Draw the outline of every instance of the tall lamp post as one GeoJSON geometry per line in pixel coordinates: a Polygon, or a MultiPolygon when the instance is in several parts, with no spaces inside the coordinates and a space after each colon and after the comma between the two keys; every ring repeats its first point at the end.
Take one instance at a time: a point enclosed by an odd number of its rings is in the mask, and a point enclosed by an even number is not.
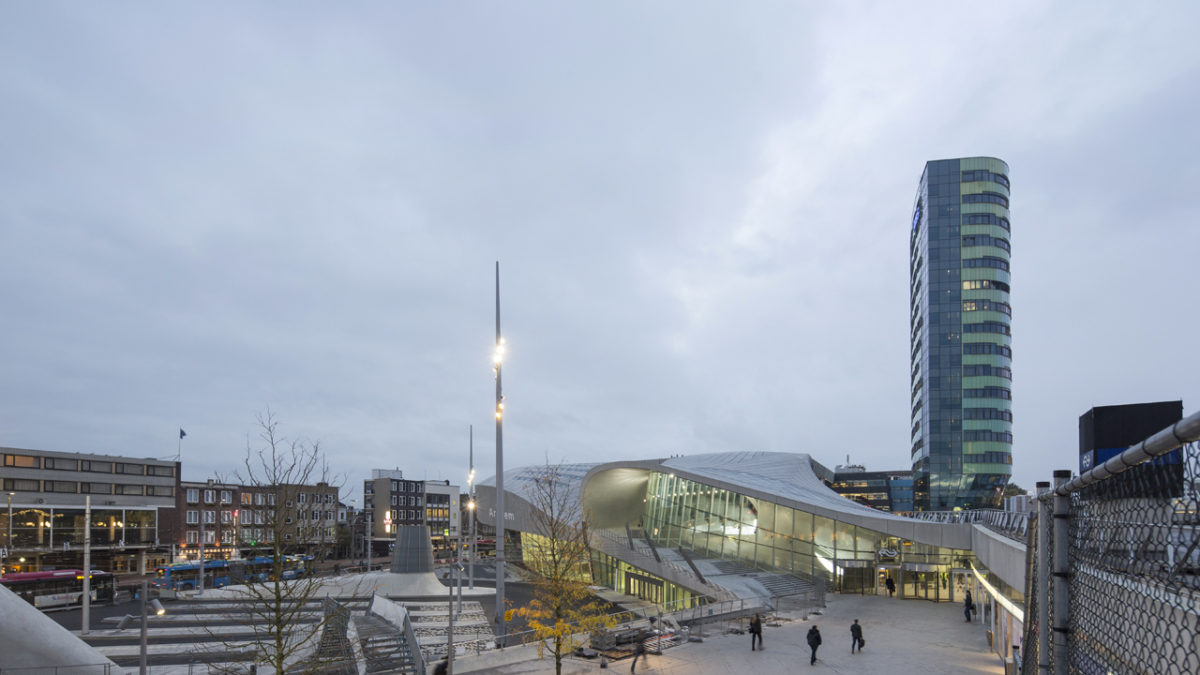
{"type": "Polygon", "coordinates": [[[474,488],[475,471],[473,465],[473,425],[469,426],[470,434],[469,457],[468,492],[468,502],[467,506],[470,523],[469,531],[470,543],[468,548],[469,566],[469,586],[473,591],[475,577],[476,543],[475,512],[476,506],[474,488]]]}
{"type": "MultiPolygon", "coordinates": [[[[148,600],[148,580],[142,579],[139,598],[141,615],[140,619],[139,670],[140,675],[148,675],[148,609],[152,609],[155,615],[161,616],[165,613],[165,609],[158,599],[148,600]]],[[[126,614],[117,625],[116,630],[124,630],[135,617],[126,614]]]]}
{"type": "Polygon", "coordinates": [[[82,605],[81,620],[81,634],[88,635],[90,628],[91,561],[91,536],[92,528],[90,495],[85,496],[84,540],[83,563],[84,570],[81,601],[82,605]]]}
{"type": "Polygon", "coordinates": [[[8,514],[6,546],[8,550],[8,555],[11,555],[14,548],[12,541],[13,537],[12,532],[13,513],[12,506],[12,499],[15,494],[14,492],[7,492],[7,498],[8,514]]]}
{"type": "MultiPolygon", "coordinates": [[[[448,585],[449,591],[448,616],[447,663],[446,675],[453,675],[454,643],[454,627],[455,623],[454,600],[454,591],[455,585],[452,579],[448,585]]],[[[462,565],[456,562],[451,564],[450,569],[451,571],[459,581],[461,590],[461,577],[462,565]]],[[[460,612],[461,610],[461,594],[460,596],[460,612]]]]}
{"type": "Polygon", "coordinates": [[[499,261],[495,266],[495,310],[496,342],[493,360],[496,388],[496,406],[495,410],[496,428],[496,476],[495,481],[496,537],[496,619],[498,626],[498,635],[502,642],[506,634],[505,585],[505,519],[503,473],[503,419],[502,364],[505,347],[501,333],[500,306],[499,261]]]}
{"type": "Polygon", "coordinates": [[[8,492],[8,538],[4,539],[5,551],[5,555],[12,558],[12,496],[17,494],[17,492],[8,492]]]}
{"type": "Polygon", "coordinates": [[[203,595],[205,584],[205,560],[204,556],[205,538],[205,526],[207,498],[213,487],[213,479],[207,479],[207,489],[203,490],[201,497],[199,544],[198,548],[199,554],[198,595],[203,595]]]}

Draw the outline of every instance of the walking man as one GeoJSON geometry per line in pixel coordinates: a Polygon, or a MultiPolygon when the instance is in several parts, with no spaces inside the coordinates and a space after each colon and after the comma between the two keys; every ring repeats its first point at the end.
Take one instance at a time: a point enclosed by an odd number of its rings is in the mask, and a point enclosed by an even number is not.
{"type": "Polygon", "coordinates": [[[964,613],[966,622],[970,622],[974,608],[971,592],[967,589],[964,599],[964,613]]]}
{"type": "Polygon", "coordinates": [[[634,655],[633,663],[631,665],[631,673],[635,673],[635,669],[639,658],[645,659],[646,655],[643,635],[639,635],[635,645],[633,653],[634,655]]]}
{"type": "Polygon", "coordinates": [[[886,577],[885,585],[889,594],[889,597],[893,597],[895,592],[895,583],[890,575],[886,577]]]}
{"type": "Polygon", "coordinates": [[[762,650],[762,624],[760,616],[757,612],[751,620],[749,626],[749,631],[751,635],[752,651],[755,651],[755,641],[757,640],[758,649],[762,650]]]}
{"type": "Polygon", "coordinates": [[[863,636],[862,628],[857,619],[856,618],[850,628],[850,631],[852,635],[852,645],[851,654],[855,653],[856,648],[860,653],[865,643],[863,636]]]}
{"type": "Polygon", "coordinates": [[[815,665],[815,661],[817,660],[817,651],[822,642],[822,638],[817,626],[813,625],[807,634],[807,642],[811,649],[811,654],[810,665],[815,665]]]}

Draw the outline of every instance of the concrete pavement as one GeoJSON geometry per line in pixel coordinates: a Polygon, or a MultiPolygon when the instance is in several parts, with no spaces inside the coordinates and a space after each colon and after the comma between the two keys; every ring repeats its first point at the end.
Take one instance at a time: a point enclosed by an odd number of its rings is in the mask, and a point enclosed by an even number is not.
{"type": "MultiPolygon", "coordinates": [[[[1005,669],[999,657],[987,649],[985,629],[979,622],[965,623],[959,604],[869,596],[828,595],[824,614],[808,616],[782,614],[779,627],[764,625],[764,650],[751,652],[749,635],[718,634],[719,626],[706,627],[704,642],[681,645],[638,663],[637,672],[655,675],[707,675],[793,673],[809,671],[809,650],[804,636],[815,622],[824,637],[813,672],[852,673],[886,673],[890,675],[1002,675],[1005,669]],[[867,646],[861,653],[850,654],[850,625],[855,617],[860,620],[867,646]]],[[[552,659],[514,661],[518,650],[535,659],[536,653],[530,648],[507,649],[503,659],[499,653],[456,658],[455,673],[554,673],[552,659]]],[[[630,666],[630,659],[612,662],[603,671],[596,660],[570,659],[564,663],[563,673],[626,673],[630,666]]]]}

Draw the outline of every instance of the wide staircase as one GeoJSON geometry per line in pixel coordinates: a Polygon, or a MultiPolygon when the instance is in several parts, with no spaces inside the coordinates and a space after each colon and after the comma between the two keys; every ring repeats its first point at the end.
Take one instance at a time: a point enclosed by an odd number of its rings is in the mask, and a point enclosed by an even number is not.
{"type": "Polygon", "coordinates": [[[762,587],[770,598],[787,597],[808,594],[812,594],[818,590],[817,585],[810,581],[788,574],[771,572],[758,569],[737,561],[723,560],[715,560],[710,563],[723,575],[733,575],[752,580],[762,587]]]}
{"type": "Polygon", "coordinates": [[[365,673],[418,673],[417,656],[403,631],[387,620],[373,614],[368,613],[355,617],[355,625],[358,633],[361,650],[365,663],[365,673]]]}
{"type": "Polygon", "coordinates": [[[668,549],[657,549],[639,532],[636,536],[631,529],[627,527],[623,529],[589,529],[592,546],[612,556],[625,561],[656,576],[684,587],[692,591],[720,600],[729,599],[734,597],[731,593],[701,576],[680,556],[678,561],[669,559],[677,553],[668,549]]]}

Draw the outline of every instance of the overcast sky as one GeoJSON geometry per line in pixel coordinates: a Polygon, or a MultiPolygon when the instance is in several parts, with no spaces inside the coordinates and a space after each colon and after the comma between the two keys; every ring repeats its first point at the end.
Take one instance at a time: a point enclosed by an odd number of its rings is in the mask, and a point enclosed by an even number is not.
{"type": "Polygon", "coordinates": [[[915,191],[926,160],[979,155],[1002,157],[1011,166],[1014,480],[1027,488],[1059,468],[1077,468],[1078,416],[1094,405],[1182,398],[1186,415],[1200,407],[1200,368],[1196,359],[1200,68],[1196,3],[523,3],[7,3],[0,15],[0,446],[151,457],[174,456],[182,426],[183,478],[196,481],[234,470],[257,434],[255,416],[270,407],[288,436],[319,441],[354,494],[373,468],[401,468],[407,477],[465,481],[470,424],[480,476],[494,474],[493,274],[500,260],[503,312],[506,467],[747,450],[807,452],[831,468],[849,459],[873,469],[909,468],[908,234],[915,191]]]}

